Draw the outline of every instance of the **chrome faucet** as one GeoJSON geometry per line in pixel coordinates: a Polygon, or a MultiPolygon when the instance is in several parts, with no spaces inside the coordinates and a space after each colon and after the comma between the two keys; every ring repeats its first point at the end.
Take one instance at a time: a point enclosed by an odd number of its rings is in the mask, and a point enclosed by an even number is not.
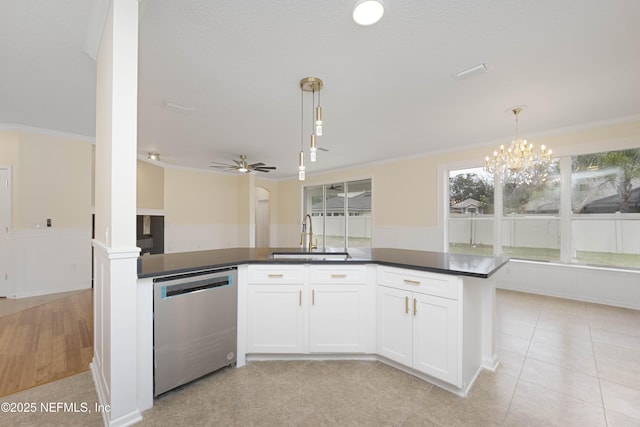
{"type": "Polygon", "coordinates": [[[312,219],[308,213],[303,219],[302,224],[301,236],[300,245],[304,248],[306,248],[310,253],[313,249],[317,249],[317,238],[315,245],[313,242],[312,219]],[[309,223],[309,233],[306,232],[307,223],[307,219],[309,220],[308,225],[309,223]],[[308,243],[306,240],[308,237],[308,243]]]}

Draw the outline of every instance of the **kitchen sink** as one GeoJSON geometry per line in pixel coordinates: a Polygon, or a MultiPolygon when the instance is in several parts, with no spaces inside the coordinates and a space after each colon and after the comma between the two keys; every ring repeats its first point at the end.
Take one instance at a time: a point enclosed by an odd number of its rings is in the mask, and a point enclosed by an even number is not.
{"type": "Polygon", "coordinates": [[[300,259],[309,260],[332,261],[344,261],[350,258],[350,255],[346,252],[274,252],[269,256],[273,259],[300,259]]]}

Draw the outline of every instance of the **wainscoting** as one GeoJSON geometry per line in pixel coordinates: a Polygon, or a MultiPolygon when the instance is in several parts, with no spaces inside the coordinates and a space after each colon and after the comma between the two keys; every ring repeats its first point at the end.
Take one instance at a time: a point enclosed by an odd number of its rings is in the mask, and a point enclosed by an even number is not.
{"type": "Polygon", "coordinates": [[[7,296],[11,298],[20,298],[85,289],[91,288],[91,228],[56,228],[25,229],[11,229],[11,270],[9,274],[9,291],[7,296]]]}
{"type": "Polygon", "coordinates": [[[635,309],[640,309],[640,271],[635,271],[605,268],[512,260],[495,274],[496,286],[498,288],[559,297],[582,301],[635,309]]]}

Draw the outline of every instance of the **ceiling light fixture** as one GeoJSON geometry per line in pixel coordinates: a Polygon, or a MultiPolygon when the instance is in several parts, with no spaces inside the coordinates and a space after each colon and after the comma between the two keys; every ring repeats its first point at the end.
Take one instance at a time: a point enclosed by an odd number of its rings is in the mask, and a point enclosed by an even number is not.
{"type": "MultiPolygon", "coordinates": [[[[322,135],[323,131],[322,108],[320,105],[320,91],[323,86],[323,82],[320,78],[314,77],[306,77],[300,81],[300,86],[302,93],[302,118],[303,122],[301,126],[304,128],[304,92],[311,92],[311,99],[312,103],[311,114],[312,123],[311,123],[310,154],[310,161],[315,162],[317,158],[317,144],[316,137],[322,135]],[[318,100],[316,105],[315,97],[317,91],[318,95],[318,100]]],[[[300,165],[304,166],[303,161],[303,157],[301,157],[300,165]]],[[[304,134],[304,130],[300,131],[304,134]]]]}
{"type": "Polygon", "coordinates": [[[246,173],[249,171],[246,160],[246,155],[240,155],[241,160],[239,163],[237,171],[242,173],[246,173]]]}
{"type": "Polygon", "coordinates": [[[151,161],[160,161],[160,154],[156,152],[148,152],[147,159],[151,161]]]}
{"type": "Polygon", "coordinates": [[[486,156],[484,170],[490,173],[498,173],[502,175],[504,179],[514,180],[518,183],[532,183],[537,176],[544,182],[551,159],[552,150],[547,150],[543,144],[540,148],[540,153],[535,153],[533,144],[527,142],[527,140],[519,137],[518,118],[524,107],[513,107],[511,110],[515,117],[516,129],[516,134],[509,147],[505,151],[505,146],[501,145],[499,150],[494,151],[493,158],[486,156]]]}
{"type": "Polygon", "coordinates": [[[363,26],[368,26],[377,23],[384,16],[384,6],[381,0],[358,0],[354,5],[352,13],[353,19],[356,24],[363,26]]]}
{"type": "Polygon", "coordinates": [[[305,180],[305,170],[306,170],[304,162],[304,151],[303,147],[304,133],[304,93],[302,90],[301,95],[301,130],[300,147],[298,169],[298,178],[301,182],[305,180]]]}

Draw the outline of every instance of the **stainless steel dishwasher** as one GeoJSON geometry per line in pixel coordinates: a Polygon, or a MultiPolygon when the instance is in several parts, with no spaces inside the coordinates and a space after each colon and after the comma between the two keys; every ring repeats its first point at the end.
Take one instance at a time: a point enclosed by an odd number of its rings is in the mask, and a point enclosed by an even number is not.
{"type": "Polygon", "coordinates": [[[158,395],[226,366],[236,363],[237,339],[237,269],[233,267],[164,277],[154,279],[154,397],[158,395]]]}

